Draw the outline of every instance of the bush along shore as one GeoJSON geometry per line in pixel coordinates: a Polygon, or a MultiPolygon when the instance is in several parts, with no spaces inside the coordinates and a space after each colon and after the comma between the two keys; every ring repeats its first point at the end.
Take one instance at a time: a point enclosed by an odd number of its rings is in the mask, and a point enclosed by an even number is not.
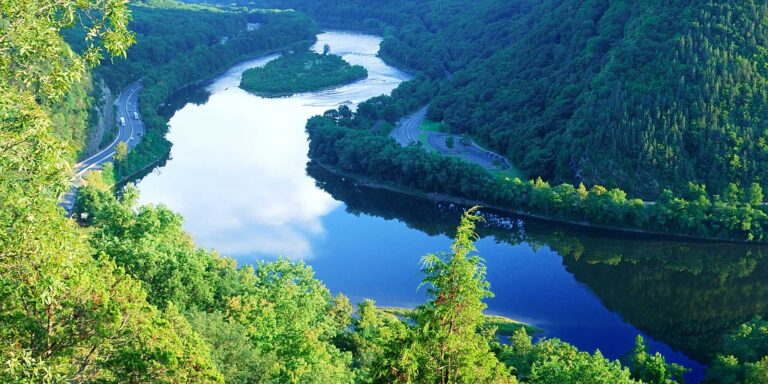
{"type": "Polygon", "coordinates": [[[315,116],[308,121],[306,129],[310,139],[309,152],[310,159],[341,172],[403,189],[450,197],[452,201],[462,200],[512,212],[581,225],[628,231],[696,238],[709,240],[766,243],[768,239],[768,218],[761,188],[755,183],[743,189],[732,183],[728,194],[710,196],[704,185],[689,183],[688,192],[679,196],[665,189],[654,202],[630,197],[622,190],[595,185],[589,188],[582,184],[575,186],[567,183],[553,186],[539,178],[527,181],[495,175],[476,165],[454,158],[425,151],[416,146],[402,147],[390,138],[366,128],[366,121],[346,111],[328,111],[322,116],[315,116]]]}
{"type": "Polygon", "coordinates": [[[329,53],[329,49],[326,44],[323,54],[308,51],[286,54],[262,67],[252,68],[244,72],[241,80],[240,87],[252,93],[267,97],[281,97],[303,92],[314,91],[350,83],[364,79],[368,76],[367,70],[359,65],[351,65],[340,57],[329,53]]]}

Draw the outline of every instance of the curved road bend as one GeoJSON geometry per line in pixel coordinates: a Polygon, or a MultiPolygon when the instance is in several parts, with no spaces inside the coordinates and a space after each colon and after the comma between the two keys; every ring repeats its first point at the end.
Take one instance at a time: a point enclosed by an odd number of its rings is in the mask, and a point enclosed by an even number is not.
{"type": "Polygon", "coordinates": [[[497,167],[494,163],[495,157],[481,151],[472,145],[462,145],[460,136],[441,133],[435,133],[428,136],[426,140],[430,146],[443,155],[451,155],[456,156],[468,162],[474,163],[486,169],[493,169],[497,167]],[[449,148],[445,140],[451,136],[454,140],[453,148],[449,148]]]}
{"type": "Polygon", "coordinates": [[[62,195],[59,201],[59,205],[65,210],[68,217],[72,215],[78,187],[82,184],[83,177],[90,169],[100,169],[103,164],[112,160],[118,143],[123,142],[127,144],[129,151],[139,143],[144,133],[144,127],[141,120],[136,118],[134,113],[138,114],[138,107],[137,103],[138,95],[142,84],[138,81],[129,85],[121,92],[116,101],[118,112],[116,118],[117,120],[118,132],[114,140],[106,147],[98,152],[75,165],[75,173],[71,181],[72,186],[69,191],[62,195]],[[120,124],[120,117],[125,117],[125,125],[120,124]]]}
{"type": "Polygon", "coordinates": [[[404,117],[399,120],[391,134],[391,137],[395,139],[401,146],[406,146],[413,143],[417,143],[419,140],[419,127],[426,117],[428,106],[424,106],[416,112],[410,115],[404,117]]]}
{"type": "MultiPolygon", "coordinates": [[[[477,164],[487,169],[493,169],[497,168],[497,163],[501,163],[505,169],[511,167],[508,160],[502,156],[490,151],[485,150],[473,143],[466,145],[461,144],[459,136],[445,133],[435,132],[427,132],[426,141],[432,149],[443,155],[451,155],[459,157],[466,161],[477,164]],[[454,137],[455,143],[453,148],[449,148],[445,142],[447,137],[454,137]]],[[[401,146],[406,146],[419,142],[419,127],[426,117],[428,106],[424,106],[416,112],[399,120],[390,136],[397,141],[401,146]]]]}

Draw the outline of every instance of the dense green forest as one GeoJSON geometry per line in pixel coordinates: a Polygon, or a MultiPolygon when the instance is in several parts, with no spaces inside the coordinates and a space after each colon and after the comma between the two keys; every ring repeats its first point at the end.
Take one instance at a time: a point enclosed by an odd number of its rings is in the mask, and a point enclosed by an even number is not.
{"type": "Polygon", "coordinates": [[[475,62],[449,79],[435,100],[432,116],[446,121],[453,131],[474,133],[504,153],[529,174],[550,179],[608,184],[653,197],[666,187],[682,192],[689,181],[708,185],[712,193],[723,193],[731,182],[746,187],[754,181],[765,185],[766,58],[765,41],[767,36],[766,5],[760,2],[664,1],[542,1],[522,21],[530,28],[514,43],[482,63],[475,62]]]}
{"type": "Polygon", "coordinates": [[[283,55],[262,67],[252,68],[245,71],[242,76],[240,87],[250,92],[269,97],[287,96],[297,93],[317,90],[329,87],[342,85],[366,78],[368,74],[364,67],[357,65],[351,65],[338,56],[325,52],[321,54],[310,51],[302,51],[283,55]]]}
{"type": "Polygon", "coordinates": [[[96,119],[94,105],[95,101],[99,99],[98,88],[94,87],[91,76],[85,76],[70,89],[63,98],[49,103],[48,107],[51,118],[54,135],[67,143],[70,148],[73,159],[81,157],[86,146],[89,132],[96,127],[96,119]]]}
{"type": "Polygon", "coordinates": [[[462,0],[432,0],[412,1],[390,0],[353,0],[331,3],[309,0],[265,0],[207,1],[187,0],[192,3],[203,3],[240,4],[244,6],[290,8],[302,11],[326,28],[357,30],[384,35],[380,54],[385,60],[397,66],[426,74],[434,78],[442,78],[474,61],[480,62],[514,41],[525,26],[517,22],[532,9],[531,1],[480,0],[469,2],[462,0]]]}
{"type": "Polygon", "coordinates": [[[331,4],[308,0],[264,0],[246,3],[290,7],[304,11],[323,25],[383,33],[381,55],[385,60],[440,81],[430,105],[430,119],[446,122],[452,132],[469,134],[509,158],[530,177],[541,177],[549,181],[608,185],[653,199],[666,188],[682,194],[690,182],[707,185],[710,195],[723,194],[732,182],[746,189],[753,181],[765,186],[766,51],[766,5],[756,1],[580,1],[570,0],[526,1],[472,1],[430,0],[414,2],[353,0],[331,4]]]}

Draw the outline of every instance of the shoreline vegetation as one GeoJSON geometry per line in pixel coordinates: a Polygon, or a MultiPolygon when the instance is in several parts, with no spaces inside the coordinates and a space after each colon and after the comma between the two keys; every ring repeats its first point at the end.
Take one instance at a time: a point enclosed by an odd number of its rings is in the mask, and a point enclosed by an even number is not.
{"type": "MultiPolygon", "coordinates": [[[[499,315],[484,314],[483,313],[484,327],[489,327],[496,328],[495,335],[508,337],[513,336],[515,332],[524,328],[527,334],[531,335],[544,332],[543,330],[532,325],[499,315]]],[[[412,308],[380,306],[378,307],[381,311],[395,316],[400,319],[411,320],[415,315],[416,309],[412,308]]]]}
{"type": "MultiPolygon", "coordinates": [[[[382,182],[402,188],[418,191],[426,195],[438,196],[446,202],[449,197],[469,206],[480,204],[490,208],[543,219],[608,230],[702,240],[753,243],[765,243],[768,238],[768,215],[763,204],[763,193],[759,184],[754,183],[744,192],[732,183],[730,194],[710,196],[705,186],[691,183],[686,194],[677,195],[666,189],[653,204],[636,198],[629,198],[623,190],[595,185],[588,189],[582,184],[575,186],[567,183],[553,186],[540,178],[526,181],[520,179],[494,175],[474,164],[424,151],[416,146],[401,147],[392,139],[367,129],[369,119],[341,108],[310,119],[305,127],[310,138],[309,158],[324,165],[336,168],[357,178],[363,175],[377,183],[382,182]]],[[[359,110],[370,107],[362,104],[359,110]]]]}
{"type": "Polygon", "coordinates": [[[768,245],[768,241],[751,241],[697,236],[662,232],[595,224],[587,221],[570,220],[537,214],[521,210],[515,210],[484,203],[483,201],[469,199],[438,193],[430,193],[385,182],[372,179],[363,175],[345,172],[336,167],[310,159],[316,165],[337,176],[352,180],[357,184],[369,188],[384,190],[430,201],[436,203],[447,203],[465,207],[479,206],[484,211],[489,210],[497,212],[536,220],[542,222],[547,222],[593,230],[605,231],[630,236],[632,235],[663,239],[700,242],[705,243],[731,243],[757,245],[768,245]]]}
{"type": "Polygon", "coordinates": [[[367,78],[368,74],[367,70],[359,65],[351,65],[340,57],[329,53],[327,44],[322,54],[310,51],[285,54],[261,67],[248,69],[243,73],[240,85],[241,88],[256,95],[269,98],[290,96],[294,94],[320,90],[352,83],[367,78]]]}

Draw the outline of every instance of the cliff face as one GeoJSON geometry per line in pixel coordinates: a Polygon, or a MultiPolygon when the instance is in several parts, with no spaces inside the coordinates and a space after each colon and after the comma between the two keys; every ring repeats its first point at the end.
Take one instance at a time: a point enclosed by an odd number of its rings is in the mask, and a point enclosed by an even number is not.
{"type": "Polygon", "coordinates": [[[115,99],[110,88],[106,84],[103,80],[99,80],[95,85],[97,100],[91,112],[91,117],[90,121],[92,125],[89,127],[85,150],[82,157],[86,157],[95,153],[106,144],[113,135],[116,129],[115,104],[115,99]]]}

